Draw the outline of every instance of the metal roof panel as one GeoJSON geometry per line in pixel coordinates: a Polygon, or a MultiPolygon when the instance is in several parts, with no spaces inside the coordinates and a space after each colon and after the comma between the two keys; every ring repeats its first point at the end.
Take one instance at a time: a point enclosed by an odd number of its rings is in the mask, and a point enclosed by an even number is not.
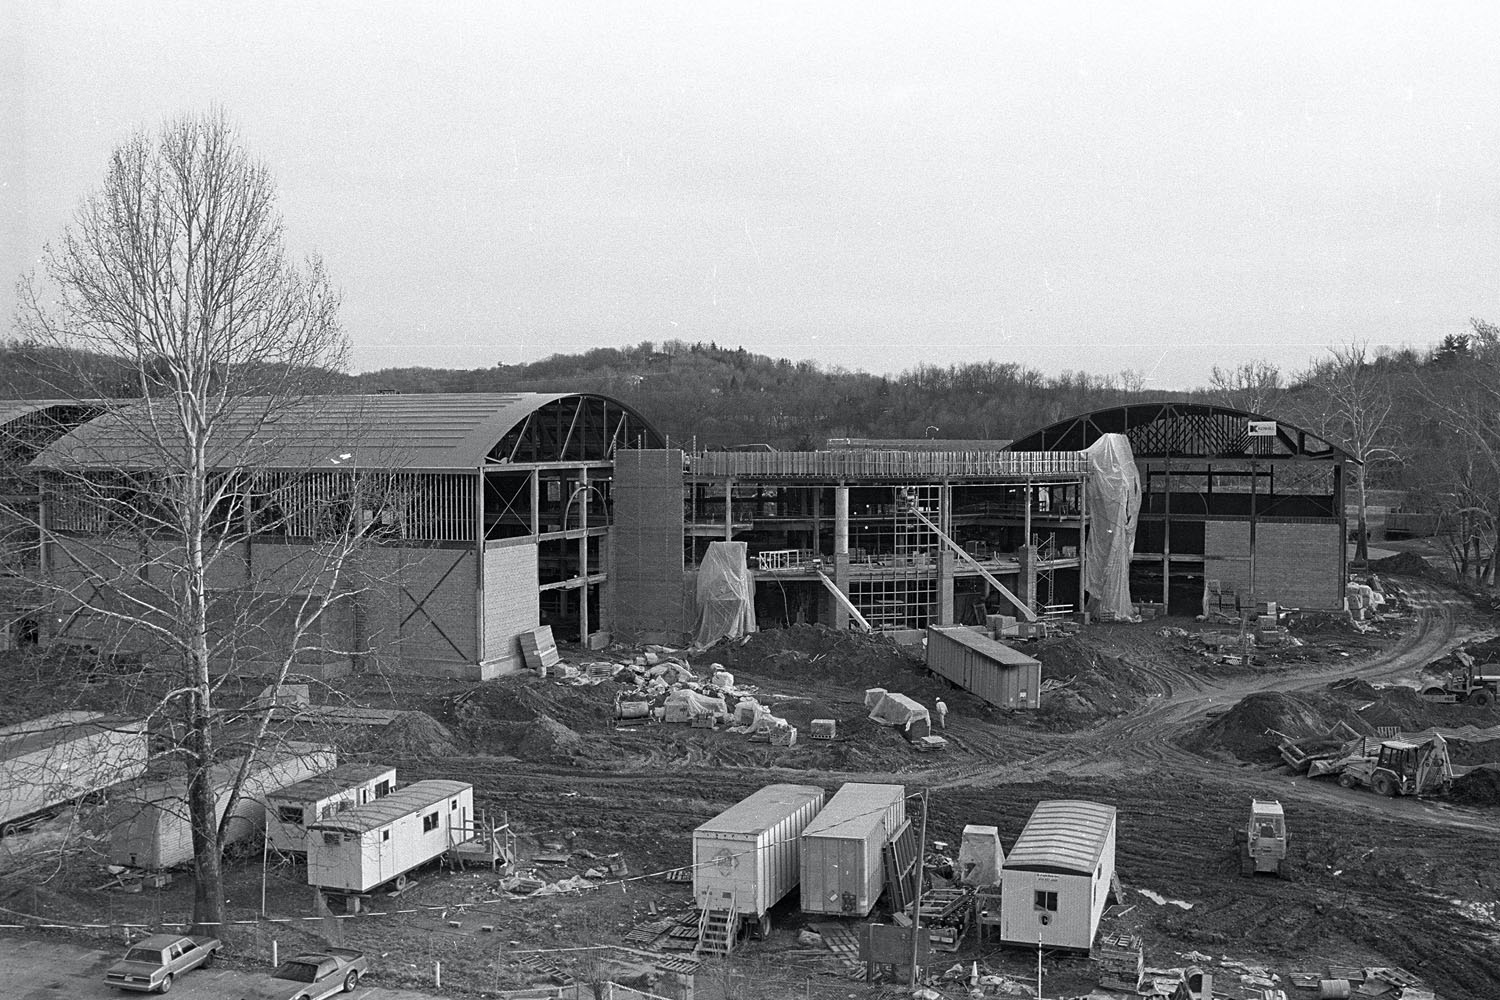
{"type": "Polygon", "coordinates": [[[333,830],[363,834],[386,826],[403,817],[428,806],[434,805],[473,787],[470,783],[449,780],[430,779],[416,782],[373,802],[332,816],[310,825],[308,830],[333,830]]]}
{"type": "Polygon", "coordinates": [[[1038,803],[1022,832],[1014,844],[1005,864],[1006,869],[1027,870],[1058,870],[1093,876],[1116,820],[1116,807],[1080,800],[1047,800],[1038,803]]]}

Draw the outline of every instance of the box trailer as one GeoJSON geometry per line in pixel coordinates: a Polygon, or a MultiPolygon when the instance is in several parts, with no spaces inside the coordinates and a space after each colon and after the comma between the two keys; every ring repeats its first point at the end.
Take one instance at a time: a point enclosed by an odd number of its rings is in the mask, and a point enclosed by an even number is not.
{"type": "Polygon", "coordinates": [[[310,825],[306,842],[308,883],[320,889],[350,894],[366,893],[389,881],[404,884],[407,873],[443,855],[448,849],[471,839],[475,833],[472,784],[447,780],[423,780],[360,807],[343,812],[310,825]]]}
{"type": "Polygon", "coordinates": [[[902,785],[887,784],[845,783],[803,831],[801,866],[801,910],[805,913],[864,917],[873,909],[885,885],[883,849],[905,821],[905,791],[902,785]]]}
{"type": "Polygon", "coordinates": [[[148,757],[148,735],[145,721],[111,718],[97,712],[72,711],[57,713],[0,729],[0,832],[7,836],[49,816],[55,808],[115,785],[137,779],[145,773],[148,757]]]}
{"type": "MultiPolygon", "coordinates": [[[[191,862],[193,855],[193,838],[187,803],[188,777],[181,775],[166,780],[143,782],[121,790],[111,810],[114,821],[110,834],[109,862],[149,870],[164,870],[191,862]]],[[[264,829],[267,797],[278,789],[337,767],[337,755],[332,748],[315,743],[286,743],[252,761],[226,829],[225,845],[247,839],[264,829]]],[[[230,804],[230,788],[245,758],[241,757],[222,761],[211,768],[210,779],[215,789],[217,819],[222,825],[230,804]]]]}
{"type": "Polygon", "coordinates": [[[379,765],[345,764],[325,773],[294,783],[267,796],[267,839],[271,849],[292,853],[304,853],[307,828],[317,821],[366,804],[391,793],[396,788],[396,768],[379,765]]]}
{"type": "Polygon", "coordinates": [[[997,707],[1016,709],[1035,709],[1040,707],[1041,666],[1039,661],[1007,645],[964,626],[928,626],[926,662],[930,670],[997,707]]]}
{"type": "Polygon", "coordinates": [[[825,791],[812,785],[776,784],[764,787],[698,827],[693,834],[693,893],[697,906],[703,911],[719,903],[727,892],[749,933],[762,938],[769,929],[768,911],[796,887],[801,875],[801,837],[806,827],[824,805],[825,791]]]}
{"type": "Polygon", "coordinates": [[[1049,800],[1038,803],[1005,862],[1001,876],[1000,931],[1002,943],[1088,951],[1097,932],[1115,869],[1116,809],[1110,805],[1078,800],[1049,800]]]}

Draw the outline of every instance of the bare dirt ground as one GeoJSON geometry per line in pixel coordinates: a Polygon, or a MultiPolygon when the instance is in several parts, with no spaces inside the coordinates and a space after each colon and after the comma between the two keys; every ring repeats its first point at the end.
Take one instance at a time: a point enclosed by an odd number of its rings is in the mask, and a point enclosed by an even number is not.
{"type": "MultiPolygon", "coordinates": [[[[273,935],[283,942],[332,936],[382,955],[379,982],[416,987],[430,981],[432,962],[444,962],[444,994],[473,995],[545,981],[553,968],[587,978],[601,953],[565,950],[621,943],[626,932],[691,910],[689,889],[662,876],[689,860],[691,829],[756,788],[771,781],[812,782],[833,790],[846,780],[896,781],[931,792],[930,839],[956,844],[965,823],[994,824],[1008,847],[1038,800],[1074,796],[1119,807],[1118,870],[1125,889],[1106,926],[1142,934],[1149,966],[1180,966],[1191,951],[1268,967],[1280,974],[1337,965],[1405,967],[1449,998],[1500,997],[1500,815],[1493,801],[1387,799],[1286,773],[1263,729],[1323,724],[1337,712],[1374,720],[1422,711],[1424,724],[1500,725],[1500,712],[1416,705],[1370,685],[1418,681],[1417,670],[1490,624],[1461,596],[1429,581],[1405,579],[1406,609],[1367,631],[1313,615],[1290,626],[1304,642],[1246,667],[1209,657],[1190,633],[1214,628],[1187,620],[1100,626],[1034,646],[1048,680],[1047,708],[1037,713],[999,712],[931,677],[914,659],[885,643],[811,626],[761,634],[693,657],[698,675],[721,663],[805,735],[812,718],[836,718],[840,738],[777,749],[722,730],[613,722],[614,681],[576,687],[526,674],[472,687],[353,678],[341,692],[358,704],[412,711],[388,731],[326,730],[346,759],[395,760],[402,781],[447,776],[473,782],[480,806],[508,816],[519,833],[524,866],[548,883],[577,875],[617,851],[629,865],[629,881],[607,879],[593,891],[523,899],[507,896],[492,873],[427,871],[399,898],[376,897],[376,916],[314,922],[301,868],[284,862],[266,868],[267,911],[296,923],[248,927],[236,944],[249,959],[263,955],[273,935]],[[1244,822],[1251,796],[1280,799],[1292,833],[1293,879],[1241,878],[1231,844],[1231,828],[1244,822]],[[946,753],[918,754],[897,734],[866,719],[863,690],[876,686],[904,692],[927,705],[940,693],[951,707],[946,753]],[[1155,904],[1141,889],[1188,905],[1155,904]],[[571,854],[567,863],[534,859],[571,854]]],[[[777,931],[698,973],[698,996],[878,996],[881,988],[854,982],[828,951],[799,943],[795,899],[777,912],[777,931]]],[[[0,891],[0,907],[66,921],[166,920],[189,911],[187,882],[130,897],[90,891],[103,878],[86,852],[0,891]]],[[[1034,976],[1035,956],[976,944],[972,937],[957,959],[1024,979],[1034,976]]],[[[263,869],[256,855],[231,864],[231,904],[247,920],[260,908],[263,869]]],[[[1047,956],[1046,995],[1074,997],[1093,987],[1091,966],[1083,960],[1047,956]]],[[[564,651],[573,662],[633,657],[637,650],[564,651]]],[[[1500,749],[1485,745],[1456,756],[1469,763],[1500,758],[1500,749]]],[[[642,968],[612,968],[615,977],[646,976],[642,968]]],[[[1223,969],[1217,987],[1238,985],[1238,977],[1223,969]]]]}

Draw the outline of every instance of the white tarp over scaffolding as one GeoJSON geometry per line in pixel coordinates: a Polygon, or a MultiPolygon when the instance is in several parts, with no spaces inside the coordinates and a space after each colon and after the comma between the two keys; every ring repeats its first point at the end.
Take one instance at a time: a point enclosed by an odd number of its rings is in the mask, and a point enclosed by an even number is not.
{"type": "Polygon", "coordinates": [[[1085,586],[1090,596],[1093,613],[1101,620],[1127,620],[1136,618],[1129,587],[1129,572],[1141,501],[1140,478],[1127,437],[1120,434],[1104,434],[1086,450],[1090,468],[1086,491],[1087,525],[1086,572],[1085,586]]]}
{"type": "Polygon", "coordinates": [[[736,638],[756,631],[753,595],[753,581],[747,566],[747,544],[743,542],[715,541],[710,544],[697,573],[696,595],[698,607],[698,622],[694,642],[697,647],[706,647],[724,638],[736,638]]]}

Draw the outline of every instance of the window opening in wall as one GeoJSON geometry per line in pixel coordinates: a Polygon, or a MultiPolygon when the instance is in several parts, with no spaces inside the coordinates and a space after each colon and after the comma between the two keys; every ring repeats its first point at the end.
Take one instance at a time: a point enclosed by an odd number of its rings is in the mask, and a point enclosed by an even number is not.
{"type": "Polygon", "coordinates": [[[431,832],[437,829],[439,824],[439,813],[435,811],[423,817],[423,833],[431,832]]]}
{"type": "Polygon", "coordinates": [[[1058,892],[1038,890],[1034,894],[1034,910],[1056,913],[1058,909],[1058,892]]]}

